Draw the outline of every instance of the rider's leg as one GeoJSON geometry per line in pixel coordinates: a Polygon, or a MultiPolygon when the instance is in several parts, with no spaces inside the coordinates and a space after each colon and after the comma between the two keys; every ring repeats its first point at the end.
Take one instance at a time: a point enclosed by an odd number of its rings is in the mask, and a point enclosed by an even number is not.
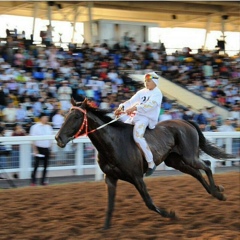
{"type": "Polygon", "coordinates": [[[152,169],[155,167],[155,164],[153,160],[153,156],[151,151],[144,137],[144,135],[146,128],[148,125],[148,120],[143,119],[141,120],[139,119],[138,121],[134,122],[134,126],[133,135],[135,142],[139,145],[143,152],[145,156],[146,160],[148,162],[148,166],[151,170],[152,169]]]}

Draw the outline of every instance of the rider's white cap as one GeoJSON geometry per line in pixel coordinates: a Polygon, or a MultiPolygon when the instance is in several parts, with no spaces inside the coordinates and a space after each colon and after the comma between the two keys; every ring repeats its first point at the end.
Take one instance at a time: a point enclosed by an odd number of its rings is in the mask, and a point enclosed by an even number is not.
{"type": "Polygon", "coordinates": [[[144,79],[149,78],[156,84],[156,87],[158,85],[160,77],[159,78],[159,74],[158,76],[155,72],[150,72],[146,74],[145,73],[144,79]]]}

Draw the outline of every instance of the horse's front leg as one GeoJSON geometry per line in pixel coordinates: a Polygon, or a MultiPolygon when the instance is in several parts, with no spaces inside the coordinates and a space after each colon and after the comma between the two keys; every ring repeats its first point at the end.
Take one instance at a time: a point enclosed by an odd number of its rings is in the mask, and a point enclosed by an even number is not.
{"type": "Polygon", "coordinates": [[[154,211],[158,213],[162,216],[167,218],[171,218],[172,219],[177,218],[174,211],[171,211],[169,212],[162,208],[159,208],[155,206],[148,192],[145,184],[143,180],[143,178],[137,178],[136,180],[135,178],[134,184],[136,188],[139,192],[143,199],[146,205],[149,209],[154,211]]]}
{"type": "Polygon", "coordinates": [[[104,229],[108,229],[111,225],[111,221],[112,215],[114,209],[115,199],[116,191],[117,181],[118,179],[113,178],[107,175],[105,175],[105,183],[107,184],[108,196],[108,207],[107,209],[105,222],[104,229]]]}

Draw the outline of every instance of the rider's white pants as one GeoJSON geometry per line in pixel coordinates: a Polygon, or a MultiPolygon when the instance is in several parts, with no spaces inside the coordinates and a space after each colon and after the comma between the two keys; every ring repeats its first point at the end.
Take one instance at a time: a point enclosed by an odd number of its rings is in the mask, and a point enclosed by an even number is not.
{"type": "Polygon", "coordinates": [[[142,150],[146,159],[147,162],[149,163],[153,162],[153,156],[151,151],[144,137],[144,134],[149,122],[148,118],[147,118],[143,116],[135,116],[132,118],[127,117],[129,118],[127,120],[123,118],[121,120],[127,123],[130,123],[134,125],[133,134],[134,140],[139,146],[142,150]]]}

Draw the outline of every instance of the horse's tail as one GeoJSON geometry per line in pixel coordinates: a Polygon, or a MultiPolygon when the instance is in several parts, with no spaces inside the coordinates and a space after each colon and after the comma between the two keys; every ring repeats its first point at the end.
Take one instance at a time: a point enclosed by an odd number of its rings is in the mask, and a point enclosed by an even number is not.
{"type": "Polygon", "coordinates": [[[199,127],[196,123],[192,121],[187,121],[193,126],[194,126],[198,133],[199,137],[199,145],[200,149],[206,153],[214,158],[218,159],[222,159],[235,158],[235,156],[231,154],[225,153],[222,149],[218,147],[214,144],[205,138],[205,137],[199,127]]]}

